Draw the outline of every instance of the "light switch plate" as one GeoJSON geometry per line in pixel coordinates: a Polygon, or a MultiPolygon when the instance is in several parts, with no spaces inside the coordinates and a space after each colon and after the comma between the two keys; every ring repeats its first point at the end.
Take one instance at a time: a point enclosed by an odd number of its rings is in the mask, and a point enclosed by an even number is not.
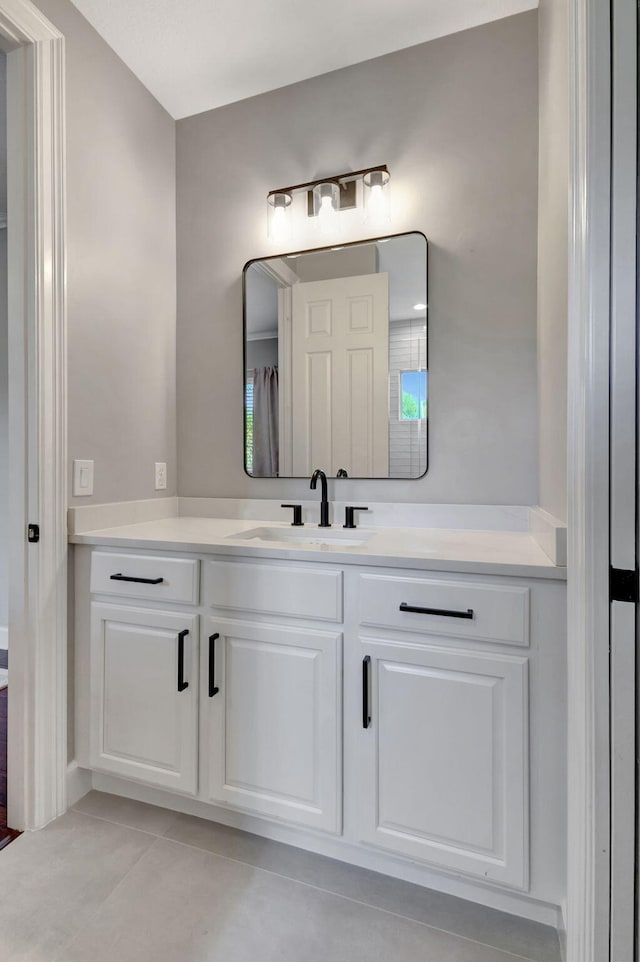
{"type": "Polygon", "coordinates": [[[94,460],[73,460],[73,497],[89,496],[93,495],[94,485],[94,460]]]}
{"type": "Polygon", "coordinates": [[[161,463],[155,463],[155,490],[166,490],[167,486],[167,464],[163,462],[161,463]]]}

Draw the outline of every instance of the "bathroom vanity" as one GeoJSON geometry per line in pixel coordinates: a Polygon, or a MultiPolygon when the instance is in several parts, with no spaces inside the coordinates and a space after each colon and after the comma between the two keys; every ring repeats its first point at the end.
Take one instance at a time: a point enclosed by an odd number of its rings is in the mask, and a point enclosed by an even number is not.
{"type": "Polygon", "coordinates": [[[77,763],[93,773],[93,786],[206,817],[547,922],[557,922],[557,908],[564,896],[565,780],[565,570],[552,564],[528,533],[384,528],[330,529],[218,518],[177,517],[75,535],[75,731],[77,763]]]}
{"type": "Polygon", "coordinates": [[[529,531],[530,509],[391,503],[429,468],[427,240],[420,232],[408,233],[249,261],[244,270],[244,469],[252,484],[278,494],[313,490],[319,499],[307,504],[241,500],[200,502],[209,516],[197,516],[198,504],[177,498],[175,516],[118,527],[115,518],[75,535],[75,756],[95,787],[196,814],[552,924],[565,897],[565,570],[529,531]],[[375,480],[388,502],[373,504],[361,500],[364,483],[375,480]],[[467,515],[467,524],[444,523],[446,512],[467,515]],[[348,505],[329,502],[338,492],[354,498],[348,505]],[[510,530],[510,513],[525,523],[510,530]]]}

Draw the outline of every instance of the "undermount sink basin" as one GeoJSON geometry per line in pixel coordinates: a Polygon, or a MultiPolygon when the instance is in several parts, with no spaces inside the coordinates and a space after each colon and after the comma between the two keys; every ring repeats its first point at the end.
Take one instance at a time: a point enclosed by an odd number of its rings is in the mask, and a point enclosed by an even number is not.
{"type": "Polygon", "coordinates": [[[327,528],[322,529],[312,525],[306,525],[302,527],[285,526],[271,527],[259,527],[228,536],[235,540],[253,540],[267,542],[273,542],[314,545],[322,545],[342,547],[351,547],[363,545],[371,538],[374,532],[359,529],[327,528]]]}

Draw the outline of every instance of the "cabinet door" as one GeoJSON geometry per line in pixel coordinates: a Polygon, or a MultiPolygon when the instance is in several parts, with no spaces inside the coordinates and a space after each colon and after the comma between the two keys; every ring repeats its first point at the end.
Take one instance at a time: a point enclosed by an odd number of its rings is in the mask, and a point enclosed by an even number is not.
{"type": "Polygon", "coordinates": [[[92,704],[91,761],[93,768],[187,794],[197,794],[198,706],[198,619],[195,615],[112,605],[92,604],[92,646],[91,650],[92,704]]]}
{"type": "Polygon", "coordinates": [[[341,831],[341,764],[341,633],[273,626],[209,618],[202,647],[203,752],[202,763],[208,798],[244,810],[335,833],[341,831]]]}
{"type": "Polygon", "coordinates": [[[471,874],[524,889],[528,883],[528,715],[527,660],[523,658],[363,639],[361,644],[363,713],[359,720],[360,795],[358,807],[362,841],[444,869],[471,874]]]}

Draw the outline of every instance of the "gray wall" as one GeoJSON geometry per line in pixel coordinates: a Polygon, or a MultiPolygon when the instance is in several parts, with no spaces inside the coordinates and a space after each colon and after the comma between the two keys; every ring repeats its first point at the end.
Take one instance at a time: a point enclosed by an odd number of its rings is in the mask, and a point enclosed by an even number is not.
{"type": "Polygon", "coordinates": [[[178,440],[179,492],[183,496],[302,497],[309,485],[304,481],[248,479],[243,473],[242,266],[248,259],[275,254],[266,237],[266,194],[270,188],[387,162],[392,173],[393,232],[421,229],[430,240],[430,470],[420,481],[334,482],[333,490],[364,500],[500,503],[536,503],[538,466],[536,370],[537,88],[537,15],[531,12],[443,38],[177,122],[178,280],[178,440]]]}
{"type": "Polygon", "coordinates": [[[540,105],[539,156],[538,311],[538,360],[540,453],[539,476],[539,504],[562,521],[567,518],[566,469],[567,416],[567,289],[568,253],[569,132],[568,51],[568,0],[541,0],[539,10],[540,105]]]}
{"type": "Polygon", "coordinates": [[[175,492],[175,122],[67,0],[35,0],[42,11],[65,35],[67,72],[67,129],[69,457],[95,459],[95,493],[93,499],[77,499],[76,504],[154,497],[154,461],[168,462],[168,488],[158,496],[175,492]]]}
{"type": "Polygon", "coordinates": [[[279,359],[278,352],[278,337],[272,338],[255,340],[247,342],[246,355],[246,367],[247,371],[257,368],[274,366],[278,366],[279,359]]]}

